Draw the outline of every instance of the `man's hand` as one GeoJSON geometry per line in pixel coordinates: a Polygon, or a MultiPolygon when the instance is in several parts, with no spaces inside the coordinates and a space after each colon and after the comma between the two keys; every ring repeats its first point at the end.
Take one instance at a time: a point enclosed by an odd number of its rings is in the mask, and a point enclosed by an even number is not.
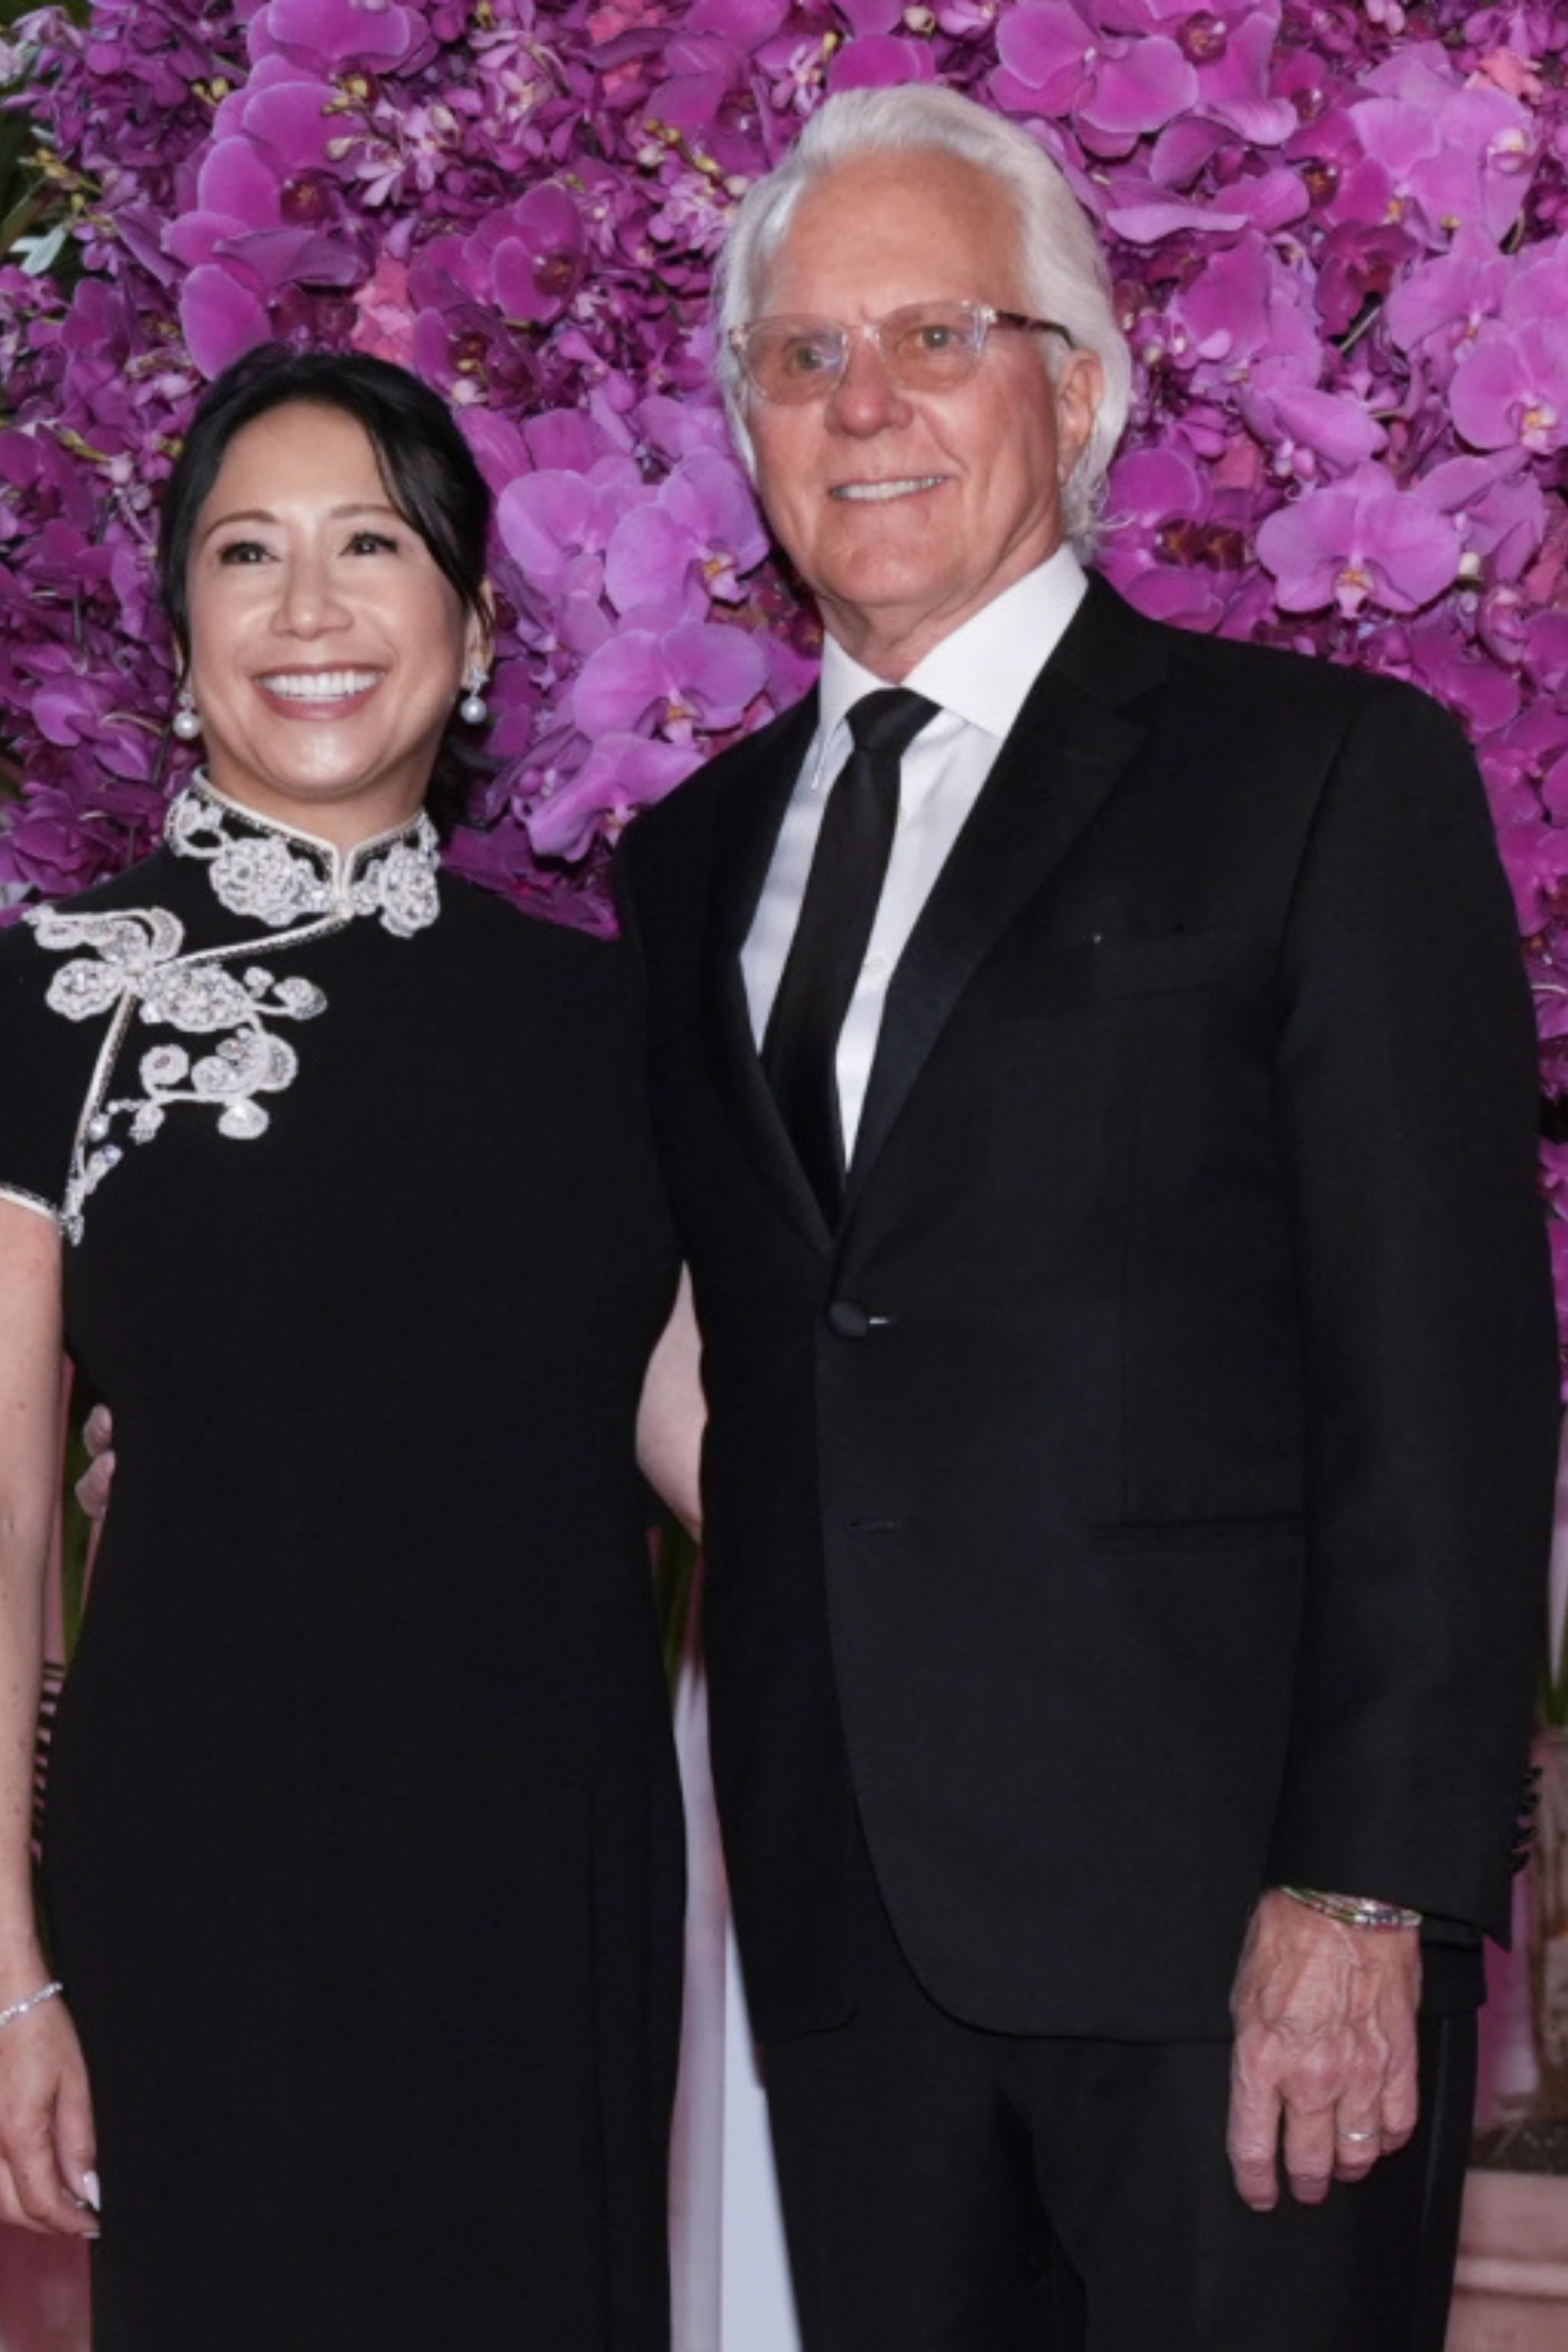
{"type": "Polygon", "coordinates": [[[112,1448],[113,1431],[111,1415],[107,1406],[95,1404],[83,1425],[83,1440],[89,1457],[89,1467],[76,1484],[75,1496],[84,1513],[94,1521],[101,1521],[108,1511],[115,1463],[112,1448]]]}
{"type": "Polygon", "coordinates": [[[1278,2203],[1279,2140],[1291,2191],[1303,2203],[1321,2203],[1333,2180],[1356,2181],[1410,2138],[1417,2117],[1416,2015],[1422,1975],[1418,1929],[1373,1930],[1347,1927],[1273,1891],[1263,1895],[1250,1925],[1231,2001],[1235,2028],[1228,2149],[1237,2189],[1248,2206],[1264,2212],[1278,2203]]]}

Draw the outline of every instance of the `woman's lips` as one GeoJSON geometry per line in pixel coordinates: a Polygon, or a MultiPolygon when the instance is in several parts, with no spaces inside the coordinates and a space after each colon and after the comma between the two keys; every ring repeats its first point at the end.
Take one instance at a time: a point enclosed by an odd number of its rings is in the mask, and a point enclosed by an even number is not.
{"type": "Polygon", "coordinates": [[[350,714],[363,707],[382,682],[386,673],[376,668],[345,667],[321,670],[280,670],[258,676],[254,682],[272,708],[286,716],[314,719],[350,714]]]}

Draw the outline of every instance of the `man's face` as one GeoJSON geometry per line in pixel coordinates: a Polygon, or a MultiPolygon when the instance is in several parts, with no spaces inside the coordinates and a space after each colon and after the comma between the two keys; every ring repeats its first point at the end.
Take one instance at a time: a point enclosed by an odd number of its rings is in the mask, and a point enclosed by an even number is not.
{"type": "MultiPolygon", "coordinates": [[[[1100,362],[1088,353],[1072,353],[1053,390],[1036,334],[996,328],[972,378],[953,392],[910,394],[893,385],[874,344],[856,340],[843,380],[824,400],[783,406],[750,394],[746,415],[754,444],[760,492],[775,534],[817,596],[831,631],[855,657],[895,682],[960,623],[1052,553],[1061,541],[1060,486],[1088,438],[1100,393],[1100,362]]],[[[805,194],[763,288],[756,316],[816,315],[853,327],[920,301],[967,299],[1026,312],[1013,208],[1001,188],[973,164],[938,151],[864,156],[836,170],[805,194]]]]}

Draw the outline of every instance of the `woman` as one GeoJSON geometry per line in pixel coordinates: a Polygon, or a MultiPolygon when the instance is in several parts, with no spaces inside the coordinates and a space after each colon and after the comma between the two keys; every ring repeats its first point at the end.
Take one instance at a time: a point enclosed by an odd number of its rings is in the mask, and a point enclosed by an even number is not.
{"type": "Polygon", "coordinates": [[[442,871],[426,800],[461,779],[453,731],[479,718],[489,633],[483,482],[439,401],[382,362],[268,352],[241,362],[211,389],[168,486],[162,583],[185,666],[177,729],[205,740],[205,773],[173,804],[163,848],[138,867],[0,940],[0,2208],[5,2218],[92,2236],[98,2352],[378,2352],[491,2345],[641,2352],[665,2342],[663,2157],[677,2035],[681,1861],[679,1807],[632,1448],[640,1383],[675,1285],[618,956],[596,942],[536,923],[442,871]],[[42,1579],[56,1465],[61,1341],[113,1410],[121,1468],[89,1609],[54,1738],[45,1845],[48,1958],[31,1915],[27,1822],[42,1579]]]}

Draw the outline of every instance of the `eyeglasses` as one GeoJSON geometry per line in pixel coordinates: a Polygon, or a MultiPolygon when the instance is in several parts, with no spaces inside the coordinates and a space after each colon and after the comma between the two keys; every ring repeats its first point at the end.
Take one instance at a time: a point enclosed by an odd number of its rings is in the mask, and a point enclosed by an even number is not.
{"type": "Polygon", "coordinates": [[[826,397],[844,381],[853,342],[868,339],[878,352],[890,382],[902,391],[937,394],[959,387],[975,373],[993,329],[1057,334],[1072,349],[1079,348],[1069,331],[1060,324],[969,300],[912,304],[854,329],[830,320],[798,316],[766,318],[731,329],[727,340],[751,387],[766,401],[795,406],[826,397]]]}

